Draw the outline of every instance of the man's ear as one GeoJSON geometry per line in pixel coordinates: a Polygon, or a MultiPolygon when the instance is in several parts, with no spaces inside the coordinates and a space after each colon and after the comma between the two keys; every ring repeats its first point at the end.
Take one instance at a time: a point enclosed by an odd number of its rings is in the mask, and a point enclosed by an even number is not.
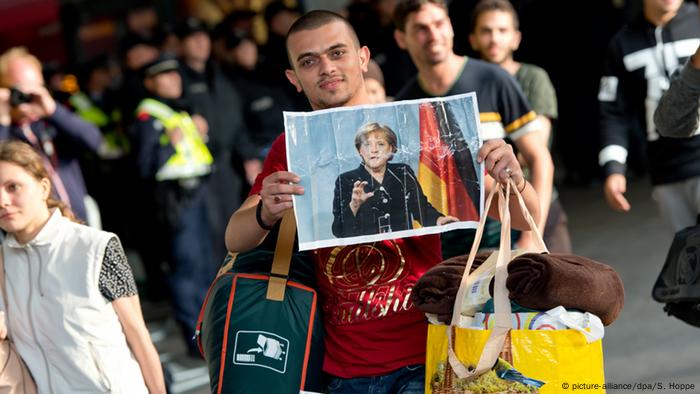
{"type": "Polygon", "coordinates": [[[370,52],[367,46],[362,46],[358,51],[358,55],[360,59],[360,63],[361,67],[363,73],[366,73],[368,70],[368,65],[370,57],[370,52]]]}
{"type": "Polygon", "coordinates": [[[291,69],[287,69],[286,71],[285,69],[285,74],[290,83],[295,86],[297,92],[301,93],[303,90],[301,85],[296,75],[295,71],[291,69]]]}
{"type": "Polygon", "coordinates": [[[470,33],[468,37],[469,39],[470,46],[474,51],[478,52],[477,47],[477,42],[475,33],[470,33]]]}
{"type": "Polygon", "coordinates": [[[517,49],[518,49],[521,42],[522,36],[521,32],[518,30],[516,30],[514,34],[513,43],[512,41],[511,48],[514,53],[517,49]]]}
{"type": "Polygon", "coordinates": [[[405,36],[405,32],[400,31],[399,29],[395,29],[394,32],[394,37],[397,44],[400,48],[405,50],[406,49],[405,36]]]}

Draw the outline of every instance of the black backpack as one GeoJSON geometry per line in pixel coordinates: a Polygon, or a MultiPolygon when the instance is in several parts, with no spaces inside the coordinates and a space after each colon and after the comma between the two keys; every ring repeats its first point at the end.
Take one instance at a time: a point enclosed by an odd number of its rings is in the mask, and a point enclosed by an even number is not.
{"type": "Polygon", "coordinates": [[[666,304],[664,310],[670,315],[680,319],[693,326],[700,327],[700,216],[698,216],[698,224],[686,228],[676,233],[664,265],[652,290],[652,297],[657,301],[666,304]]]}

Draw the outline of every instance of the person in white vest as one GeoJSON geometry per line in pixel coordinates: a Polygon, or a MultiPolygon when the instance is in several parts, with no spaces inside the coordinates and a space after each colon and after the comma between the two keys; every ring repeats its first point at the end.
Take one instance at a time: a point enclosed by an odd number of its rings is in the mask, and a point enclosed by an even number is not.
{"type": "Polygon", "coordinates": [[[115,234],[97,230],[75,222],[63,204],[51,198],[51,181],[40,157],[29,145],[18,141],[1,141],[0,146],[0,227],[7,233],[1,248],[4,260],[6,296],[0,305],[5,311],[8,332],[35,380],[40,393],[108,392],[113,393],[165,393],[165,384],[159,358],[145,325],[133,276],[118,238],[115,234]]]}

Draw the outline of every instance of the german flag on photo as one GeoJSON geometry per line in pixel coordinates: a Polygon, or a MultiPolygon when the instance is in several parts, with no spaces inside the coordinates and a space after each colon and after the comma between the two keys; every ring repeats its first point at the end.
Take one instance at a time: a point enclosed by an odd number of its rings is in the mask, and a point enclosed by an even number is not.
{"type": "Polygon", "coordinates": [[[463,221],[478,221],[480,217],[478,205],[480,196],[479,179],[472,155],[461,130],[448,106],[442,101],[419,104],[419,121],[421,148],[418,171],[418,180],[430,204],[443,214],[456,217],[463,221]]]}

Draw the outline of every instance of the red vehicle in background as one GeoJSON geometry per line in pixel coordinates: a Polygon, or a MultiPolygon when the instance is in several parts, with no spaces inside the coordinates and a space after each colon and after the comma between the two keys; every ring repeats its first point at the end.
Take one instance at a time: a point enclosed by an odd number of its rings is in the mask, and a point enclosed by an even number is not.
{"type": "Polygon", "coordinates": [[[58,0],[1,0],[0,5],[0,52],[14,46],[24,46],[43,61],[51,61],[61,63],[65,63],[67,56],[63,31],[60,18],[60,6],[58,0]]]}

